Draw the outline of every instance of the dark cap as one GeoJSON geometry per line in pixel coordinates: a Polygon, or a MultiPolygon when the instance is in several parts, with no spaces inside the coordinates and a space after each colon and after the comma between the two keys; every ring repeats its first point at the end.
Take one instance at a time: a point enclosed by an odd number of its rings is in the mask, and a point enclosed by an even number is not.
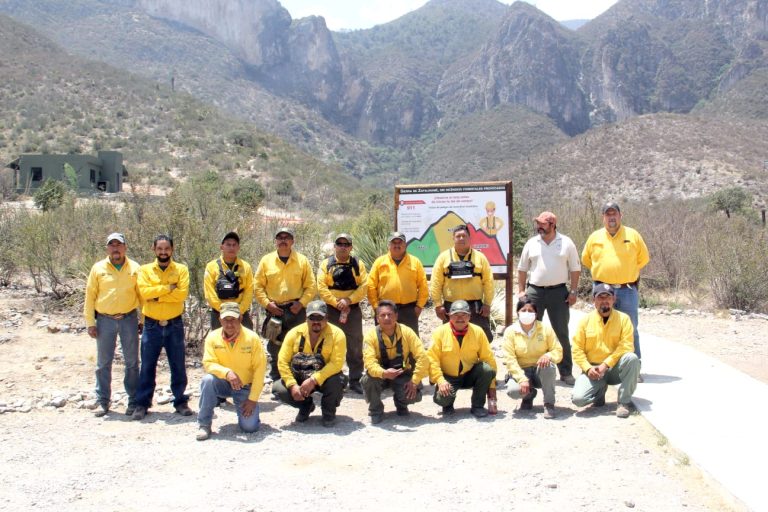
{"type": "Polygon", "coordinates": [[[592,292],[593,298],[601,294],[606,293],[611,294],[609,295],[615,296],[615,289],[611,285],[604,283],[594,284],[592,292]]]}
{"type": "Polygon", "coordinates": [[[229,231],[231,232],[226,233],[222,239],[221,241],[222,245],[226,240],[231,239],[235,240],[238,244],[240,243],[240,239],[239,235],[235,232],[233,231],[229,231]]]}
{"type": "Polygon", "coordinates": [[[327,306],[325,302],[321,300],[316,300],[311,302],[307,305],[306,312],[306,316],[308,319],[311,315],[316,314],[322,315],[323,317],[327,317],[327,306]]]}
{"type": "Polygon", "coordinates": [[[391,232],[388,238],[388,243],[398,239],[402,240],[404,242],[406,241],[406,237],[403,233],[398,231],[391,232]]]}
{"type": "Polygon", "coordinates": [[[451,304],[449,315],[453,315],[458,313],[462,313],[471,314],[470,306],[467,301],[463,300],[457,300],[451,304]]]}
{"type": "Polygon", "coordinates": [[[610,209],[614,209],[618,212],[620,213],[621,211],[619,205],[615,202],[608,202],[603,205],[602,209],[602,213],[604,214],[610,209]]]}
{"type": "Polygon", "coordinates": [[[276,239],[282,232],[289,235],[293,238],[295,238],[294,230],[290,228],[286,227],[281,227],[276,230],[274,237],[275,236],[276,239]]]}

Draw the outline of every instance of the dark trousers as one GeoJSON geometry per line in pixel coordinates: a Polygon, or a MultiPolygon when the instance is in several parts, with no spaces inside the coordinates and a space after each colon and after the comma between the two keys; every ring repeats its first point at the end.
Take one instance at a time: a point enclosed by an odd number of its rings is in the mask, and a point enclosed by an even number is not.
{"type": "Polygon", "coordinates": [[[411,328],[419,336],[419,321],[415,310],[416,304],[398,304],[398,322],[411,328]]]}
{"type": "MultiPolygon", "coordinates": [[[[210,309],[210,331],[217,329],[221,327],[220,318],[220,312],[214,309],[210,309]]],[[[250,315],[250,311],[246,311],[246,312],[242,314],[241,325],[253,331],[253,321],[250,315]]]]}
{"type": "MultiPolygon", "coordinates": [[[[294,327],[306,321],[306,311],[304,307],[296,316],[290,312],[289,305],[280,305],[284,313],[282,317],[280,317],[283,321],[281,331],[275,342],[269,341],[267,344],[267,351],[270,357],[270,364],[269,375],[273,382],[280,381],[280,376],[278,366],[278,356],[281,346],[286,334],[294,327]]],[[[262,329],[263,334],[264,328],[272,316],[267,313],[262,329]]]]}
{"type": "Polygon", "coordinates": [[[491,383],[497,374],[490,365],[484,362],[481,362],[474,365],[472,369],[461,376],[455,377],[444,375],[444,377],[451,385],[453,389],[447,396],[441,396],[438,392],[438,387],[435,385],[435,394],[433,398],[434,402],[442,407],[453,406],[458,389],[472,389],[471,404],[472,408],[479,407],[483,407],[485,403],[487,392],[491,383]]]}
{"type": "MultiPolygon", "coordinates": [[[[482,328],[486,335],[489,342],[493,342],[494,338],[490,325],[490,317],[485,317],[480,314],[480,310],[482,306],[482,301],[468,301],[471,311],[470,322],[482,328]]],[[[443,305],[448,315],[452,302],[444,302],[443,305]]],[[[447,319],[442,322],[447,323],[447,319]]]]}
{"type": "Polygon", "coordinates": [[[162,327],[157,320],[146,317],[141,340],[141,366],[139,376],[139,383],[136,395],[136,404],[147,408],[151,406],[156,383],[156,373],[157,363],[162,349],[165,349],[171,374],[171,389],[174,396],[173,405],[178,406],[187,403],[189,396],[184,394],[187,384],[187,378],[185,366],[185,346],[183,321],[181,316],[169,321],[168,325],[162,327]]]}
{"type": "MultiPolygon", "coordinates": [[[[335,417],[337,408],[342,400],[344,385],[341,372],[326,379],[321,386],[316,387],[314,391],[322,394],[321,403],[322,414],[324,419],[331,419],[335,417]]],[[[309,413],[313,404],[312,395],[301,401],[294,400],[289,390],[282,379],[274,381],[273,387],[273,391],[281,402],[296,408],[305,413],[309,413]]]]}
{"type": "Polygon", "coordinates": [[[361,382],[364,392],[365,399],[369,406],[369,414],[371,415],[384,413],[384,405],[381,398],[383,390],[389,388],[393,389],[393,399],[397,410],[407,410],[408,405],[421,401],[422,397],[421,391],[417,391],[416,397],[412,400],[406,399],[405,385],[411,380],[413,375],[411,371],[407,371],[392,380],[371,377],[367,374],[362,377],[361,382]]]}
{"type": "Polygon", "coordinates": [[[332,306],[328,305],[328,311],[327,318],[330,323],[340,328],[345,333],[347,346],[346,360],[349,371],[349,376],[350,380],[359,380],[363,372],[363,360],[362,349],[363,341],[362,318],[362,312],[358,304],[350,308],[346,324],[341,324],[339,320],[340,311],[332,306]]]}
{"type": "Polygon", "coordinates": [[[568,327],[570,316],[570,307],[567,301],[569,292],[565,285],[555,288],[541,288],[529,284],[526,290],[526,295],[535,303],[537,311],[537,318],[540,322],[546,311],[553,329],[563,349],[563,357],[561,362],[557,365],[561,378],[572,374],[573,365],[568,327]]]}

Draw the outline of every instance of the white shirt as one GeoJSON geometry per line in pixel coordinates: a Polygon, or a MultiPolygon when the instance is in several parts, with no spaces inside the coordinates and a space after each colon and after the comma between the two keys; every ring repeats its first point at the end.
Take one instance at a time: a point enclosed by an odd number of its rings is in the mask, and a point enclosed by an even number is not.
{"type": "Polygon", "coordinates": [[[545,243],[540,234],[527,241],[523,249],[517,270],[528,272],[528,283],[542,287],[559,285],[570,282],[570,272],[581,271],[581,266],[579,256],[575,245],[569,237],[556,232],[556,236],[550,244],[545,243]]]}

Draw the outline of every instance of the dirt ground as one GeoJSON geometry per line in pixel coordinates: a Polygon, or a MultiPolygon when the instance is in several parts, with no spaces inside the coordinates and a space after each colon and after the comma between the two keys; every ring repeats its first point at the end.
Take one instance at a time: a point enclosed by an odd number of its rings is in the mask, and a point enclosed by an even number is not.
{"type": "MultiPolygon", "coordinates": [[[[295,410],[271,400],[267,392],[261,397],[261,430],[254,434],[239,433],[231,403],[217,410],[212,439],[197,443],[195,419],[176,416],[170,404],[155,405],[145,420],[137,423],[124,416],[125,399],[113,405],[113,412],[100,419],[84,408],[94,385],[95,343],[83,332],[49,333],[42,315],[45,301],[25,291],[0,289],[0,410],[28,407],[29,412],[4,412],[0,417],[0,510],[197,510],[218,511],[316,509],[367,510],[435,508],[446,510],[488,509],[565,510],[680,510],[703,511],[744,510],[721,486],[704,475],[636,412],[627,421],[615,418],[615,389],[609,392],[607,407],[579,410],[570,404],[570,388],[557,386],[558,418],[543,420],[540,394],[531,413],[515,413],[516,403],[499,390],[499,415],[478,421],[469,414],[469,391],[460,393],[455,416],[444,419],[431,399],[432,387],[426,387],[424,400],[413,407],[409,418],[395,417],[391,398],[385,399],[388,414],[382,424],[371,427],[363,397],[348,392],[340,406],[337,427],[324,429],[315,414],[306,425],[294,425],[295,410]],[[67,404],[50,405],[55,397],[67,397],[67,404]]],[[[768,322],[643,315],[640,329],[692,345],[766,381],[766,369],[741,360],[729,344],[736,330],[740,341],[754,343],[765,362],[764,336],[768,322]]],[[[190,359],[188,392],[196,394],[203,371],[190,359]]],[[[81,318],[52,315],[46,319],[55,325],[81,324],[81,318]]],[[[122,388],[122,364],[114,365],[113,399],[122,388]]],[[[158,370],[159,385],[168,385],[167,365],[158,370]]]]}

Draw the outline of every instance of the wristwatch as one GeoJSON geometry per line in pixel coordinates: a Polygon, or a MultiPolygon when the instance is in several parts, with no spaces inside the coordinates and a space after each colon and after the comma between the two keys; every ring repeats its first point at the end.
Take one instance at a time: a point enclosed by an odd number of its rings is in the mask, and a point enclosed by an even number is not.
{"type": "Polygon", "coordinates": [[[577,295],[577,294],[576,290],[573,290],[573,289],[569,291],[569,294],[572,295],[577,295]]]}

